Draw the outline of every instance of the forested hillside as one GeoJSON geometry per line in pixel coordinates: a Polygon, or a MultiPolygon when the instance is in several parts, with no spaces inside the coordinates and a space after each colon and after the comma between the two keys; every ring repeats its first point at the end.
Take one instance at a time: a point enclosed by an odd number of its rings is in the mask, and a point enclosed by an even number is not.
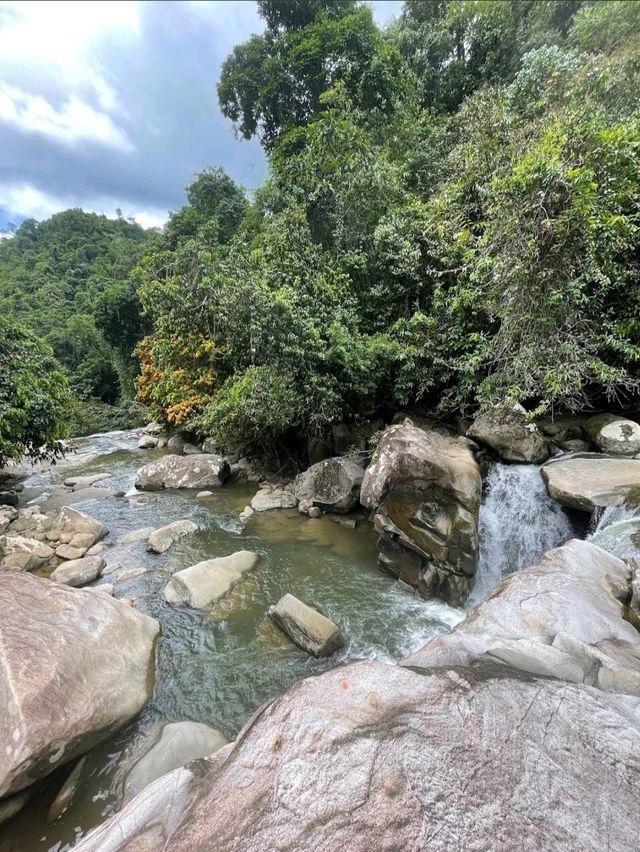
{"type": "Polygon", "coordinates": [[[156,417],[226,443],[249,442],[263,451],[296,437],[322,434],[333,421],[391,415],[397,408],[420,408],[448,416],[471,413],[502,400],[519,400],[534,414],[637,402],[640,373],[639,191],[640,183],[640,4],[630,2],[411,0],[387,31],[377,29],[369,8],[351,0],[295,2],[260,1],[265,32],[236,47],[224,64],[218,86],[220,106],[241,137],[258,136],[269,156],[270,177],[251,199],[221,169],[206,170],[188,189],[188,203],[136,257],[147,236],[136,226],[70,211],[42,224],[28,223],[0,246],[2,308],[24,319],[51,343],[78,396],[114,401],[131,380],[127,358],[136,345],[142,368],[138,393],[156,417]]]}

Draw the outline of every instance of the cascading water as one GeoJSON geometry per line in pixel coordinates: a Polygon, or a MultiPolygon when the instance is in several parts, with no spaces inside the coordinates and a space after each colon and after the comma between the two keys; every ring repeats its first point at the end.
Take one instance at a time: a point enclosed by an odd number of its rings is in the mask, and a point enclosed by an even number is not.
{"type": "Polygon", "coordinates": [[[538,465],[508,465],[497,463],[490,470],[486,481],[485,492],[479,515],[479,558],[474,587],[466,604],[474,604],[489,593],[504,576],[535,563],[544,552],[558,546],[576,534],[576,529],[569,514],[547,493],[538,465]]]}
{"type": "Polygon", "coordinates": [[[636,556],[640,556],[640,506],[619,505],[607,507],[598,517],[588,537],[590,541],[622,559],[629,559],[636,556]]]}

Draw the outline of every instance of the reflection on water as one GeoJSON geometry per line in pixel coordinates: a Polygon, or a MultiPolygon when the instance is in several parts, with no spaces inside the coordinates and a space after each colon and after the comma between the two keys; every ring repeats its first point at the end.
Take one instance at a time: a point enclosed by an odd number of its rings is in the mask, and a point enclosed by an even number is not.
{"type": "Polygon", "coordinates": [[[26,483],[48,494],[67,477],[109,472],[110,478],[99,485],[127,495],[75,505],[104,521],[110,531],[105,552],[109,573],[103,580],[111,583],[120,571],[144,567],[145,573],[116,584],[116,597],[132,597],[138,609],[157,618],[162,624],[154,698],[137,721],[91,753],[83,773],[81,790],[71,808],[51,826],[46,821],[47,810],[66,773],[59,773],[21,814],[0,828],[0,851],[63,850],[86,830],[118,808],[122,779],[122,756],[139,735],[161,721],[189,719],[211,724],[232,739],[260,704],[284,691],[296,680],[320,672],[350,657],[374,657],[391,662],[409,653],[458,622],[464,613],[437,601],[423,601],[377,570],[375,538],[368,524],[360,523],[353,531],[325,518],[314,520],[299,515],[295,509],[254,514],[244,531],[237,517],[257,487],[234,483],[216,491],[215,498],[202,503],[186,492],[138,494],[132,486],[138,467],[167,451],[137,451],[137,435],[125,432],[87,438],[80,442],[81,464],[74,458],[47,471],[40,470],[26,483]],[[203,612],[169,607],[160,593],[173,572],[204,559],[228,554],[241,549],[257,551],[262,557],[258,567],[212,610],[203,612]],[[316,606],[337,622],[349,639],[347,648],[329,659],[314,660],[294,646],[264,617],[268,607],[288,592],[316,606]],[[147,554],[144,542],[118,543],[125,534],[141,527],[162,525],[181,518],[191,518],[200,525],[200,532],[175,544],[165,555],[147,554]]]}

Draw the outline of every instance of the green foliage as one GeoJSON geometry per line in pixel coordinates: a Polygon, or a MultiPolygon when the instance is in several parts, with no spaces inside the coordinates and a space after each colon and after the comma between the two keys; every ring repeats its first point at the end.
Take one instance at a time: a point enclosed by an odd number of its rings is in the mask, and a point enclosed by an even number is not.
{"type": "Polygon", "coordinates": [[[10,459],[18,460],[25,455],[34,460],[61,455],[61,447],[59,441],[66,433],[69,410],[72,403],[65,378],[54,360],[52,349],[21,326],[4,318],[0,318],[0,468],[10,459]]]}

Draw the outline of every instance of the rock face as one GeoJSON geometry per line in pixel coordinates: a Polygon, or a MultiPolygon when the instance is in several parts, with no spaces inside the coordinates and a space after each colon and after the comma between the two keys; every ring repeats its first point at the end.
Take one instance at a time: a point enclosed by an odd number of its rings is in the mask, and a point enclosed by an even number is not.
{"type": "Polygon", "coordinates": [[[294,488],[296,499],[309,507],[315,506],[327,512],[340,513],[348,513],[357,506],[364,474],[364,469],[358,464],[348,458],[336,457],[318,462],[302,473],[296,478],[294,488]]]}
{"type": "Polygon", "coordinates": [[[147,543],[147,551],[159,554],[166,552],[172,545],[176,541],[181,538],[194,533],[198,530],[198,525],[192,521],[188,520],[180,520],[155,530],[149,535],[147,543]]]}
{"type": "Polygon", "coordinates": [[[624,617],[625,606],[631,598],[631,570],[626,563],[587,541],[572,540],[565,545],[546,553],[537,565],[513,574],[504,579],[491,594],[470,611],[466,618],[449,633],[436,638],[420,650],[403,661],[403,665],[426,669],[435,666],[470,665],[479,660],[503,663],[533,673],[596,686],[604,690],[640,695],[640,635],[624,617]]]}
{"type": "Polygon", "coordinates": [[[75,847],[76,852],[161,852],[214,849],[218,852],[258,852],[285,848],[298,852],[396,850],[492,852],[572,852],[579,849],[635,852],[640,814],[640,714],[637,698],[603,693],[590,687],[534,678],[504,667],[436,670],[425,674],[364,660],[303,681],[255,714],[221,760],[202,761],[165,776],[75,847]]]}
{"type": "Polygon", "coordinates": [[[631,456],[640,452],[640,425],[632,420],[610,414],[601,414],[591,418],[585,423],[585,431],[592,442],[602,451],[613,454],[631,456]]]}
{"type": "Polygon", "coordinates": [[[468,446],[463,441],[420,429],[407,421],[386,430],[364,475],[360,499],[363,505],[376,512],[374,520],[379,533],[379,562],[381,567],[415,587],[426,597],[437,595],[454,604],[463,603],[470,590],[476,567],[478,515],[482,486],[479,468],[468,446]]]}
{"type": "Polygon", "coordinates": [[[233,586],[248,572],[256,566],[260,558],[258,554],[248,551],[240,551],[226,557],[219,557],[201,562],[175,573],[163,592],[165,599],[173,606],[185,605],[196,608],[202,608],[214,603],[228,593],[233,586]]]}
{"type": "Polygon", "coordinates": [[[224,484],[229,477],[229,465],[223,457],[207,454],[198,454],[186,456],[167,455],[143,467],[138,473],[135,485],[139,490],[152,491],[166,489],[210,489],[224,484]]]}
{"type": "Polygon", "coordinates": [[[489,446],[496,451],[503,461],[515,463],[541,463],[550,455],[545,440],[535,424],[529,422],[524,408],[517,404],[513,406],[498,406],[479,416],[468,430],[467,436],[489,446]]]}
{"type": "Polygon", "coordinates": [[[150,747],[127,775],[125,782],[125,800],[131,799],[161,776],[190,762],[207,756],[217,751],[228,743],[226,737],[217,730],[205,724],[189,721],[164,724],[158,737],[151,737],[150,747]]]}
{"type": "Polygon", "coordinates": [[[296,645],[308,653],[318,657],[328,656],[343,647],[346,641],[340,629],[336,624],[313,608],[309,606],[290,594],[285,594],[275,606],[270,607],[268,613],[271,618],[296,645]]]}
{"type": "Polygon", "coordinates": [[[0,718],[0,797],[19,791],[103,741],[133,718],[144,707],[152,692],[155,663],[154,647],[160,628],[155,620],[136,612],[104,594],[73,589],[28,574],[6,573],[0,576],[0,705],[3,709],[0,718]]]}
{"type": "Polygon", "coordinates": [[[597,456],[579,457],[550,462],[541,468],[541,474],[546,484],[549,494],[564,505],[585,511],[592,512],[595,508],[623,504],[628,496],[640,489],[640,460],[604,458],[597,456]]]}
{"type": "Polygon", "coordinates": [[[85,556],[85,557],[69,561],[62,564],[52,572],[51,577],[53,581],[74,587],[82,586],[94,581],[100,576],[105,566],[105,560],[98,556],[85,556]]]}

